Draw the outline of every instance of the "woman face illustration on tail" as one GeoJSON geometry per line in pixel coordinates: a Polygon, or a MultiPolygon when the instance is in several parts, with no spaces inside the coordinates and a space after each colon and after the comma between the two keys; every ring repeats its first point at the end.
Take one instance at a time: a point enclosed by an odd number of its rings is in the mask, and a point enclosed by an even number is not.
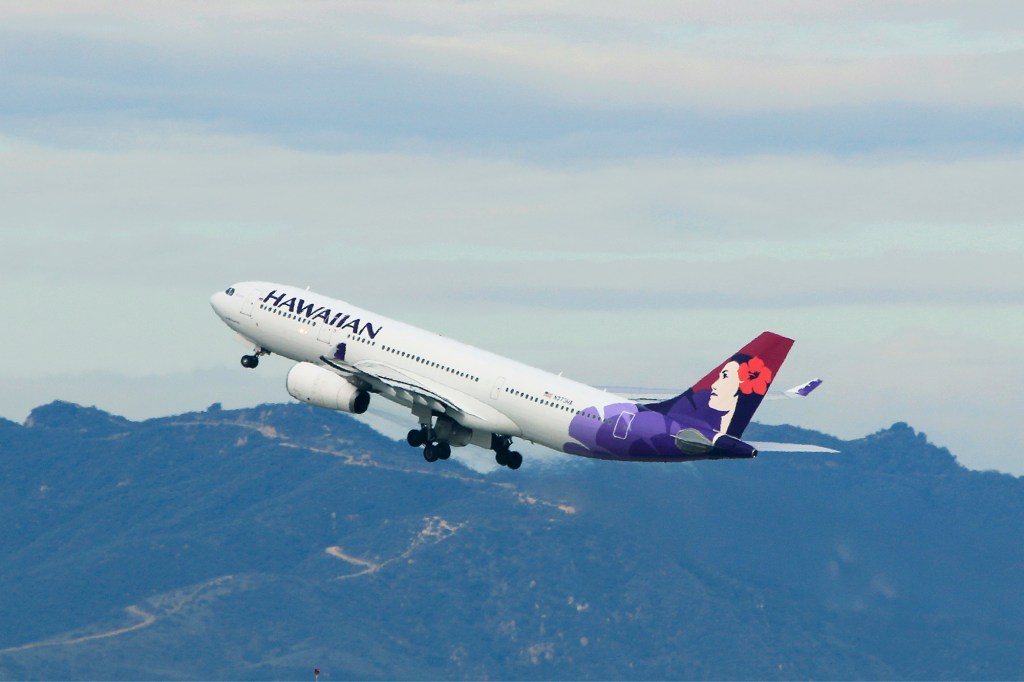
{"type": "Polygon", "coordinates": [[[740,379],[739,374],[740,364],[735,359],[726,363],[719,372],[719,376],[712,385],[709,400],[709,406],[716,411],[728,413],[735,409],[740,389],[740,379]]]}
{"type": "Polygon", "coordinates": [[[766,394],[773,374],[760,358],[738,354],[722,367],[717,378],[711,387],[708,403],[709,407],[722,414],[721,423],[718,429],[720,433],[727,432],[731,424],[741,398],[749,402],[753,398],[753,405],[748,407],[751,414],[762,396],[766,394]]]}

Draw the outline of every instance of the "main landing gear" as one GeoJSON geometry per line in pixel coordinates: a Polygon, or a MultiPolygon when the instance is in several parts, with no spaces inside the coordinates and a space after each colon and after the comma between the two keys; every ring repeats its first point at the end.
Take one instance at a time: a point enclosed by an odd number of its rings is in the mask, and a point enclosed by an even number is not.
{"type": "MultiPolygon", "coordinates": [[[[431,462],[450,459],[452,447],[448,440],[451,436],[445,435],[450,432],[450,419],[443,417],[447,420],[442,424],[439,420],[437,430],[432,425],[434,416],[424,413],[418,415],[421,420],[421,428],[410,430],[407,435],[407,443],[414,448],[423,448],[423,456],[426,461],[431,462]],[[444,439],[440,440],[438,430],[444,439]]],[[[524,461],[521,453],[511,450],[512,439],[508,436],[492,435],[491,440],[491,448],[495,453],[495,459],[498,464],[513,470],[519,469],[524,461]]],[[[456,445],[463,445],[468,444],[467,440],[457,440],[456,445]]]]}
{"type": "Polygon", "coordinates": [[[261,349],[250,355],[245,355],[241,357],[241,364],[244,368],[251,369],[258,367],[260,356],[269,354],[269,351],[261,349]]]}
{"type": "Polygon", "coordinates": [[[511,438],[507,436],[502,436],[494,435],[492,438],[492,448],[495,452],[495,459],[498,464],[513,470],[517,470],[522,465],[523,457],[519,452],[511,450],[511,438]]]}
{"type": "Polygon", "coordinates": [[[407,441],[409,445],[416,448],[423,447],[423,455],[425,460],[429,462],[434,462],[440,459],[445,460],[449,459],[451,455],[451,447],[449,443],[437,441],[436,434],[433,429],[425,425],[418,429],[414,429],[409,432],[407,436],[407,441]]]}

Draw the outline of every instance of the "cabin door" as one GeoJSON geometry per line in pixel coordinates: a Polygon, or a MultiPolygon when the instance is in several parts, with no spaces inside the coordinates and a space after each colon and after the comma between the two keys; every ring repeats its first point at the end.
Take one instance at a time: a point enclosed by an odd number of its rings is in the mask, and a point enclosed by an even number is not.
{"type": "Polygon", "coordinates": [[[505,385],[506,379],[505,377],[499,377],[496,381],[492,389],[491,394],[491,400],[498,400],[500,394],[505,385]]]}
{"type": "Polygon", "coordinates": [[[625,412],[621,412],[617,420],[613,432],[613,436],[619,439],[623,439],[627,438],[632,422],[635,417],[635,413],[625,412]]]}
{"type": "Polygon", "coordinates": [[[326,322],[317,322],[318,327],[319,327],[317,336],[318,340],[326,344],[330,345],[332,336],[335,329],[334,327],[326,322]]]}
{"type": "Polygon", "coordinates": [[[254,306],[256,301],[260,296],[259,292],[254,290],[250,290],[241,301],[240,306],[240,313],[243,315],[251,318],[253,315],[254,306]]]}

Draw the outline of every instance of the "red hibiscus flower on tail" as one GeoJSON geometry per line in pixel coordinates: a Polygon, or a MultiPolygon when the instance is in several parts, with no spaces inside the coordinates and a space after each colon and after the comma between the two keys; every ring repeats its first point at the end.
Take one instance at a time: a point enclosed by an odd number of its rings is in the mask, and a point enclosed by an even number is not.
{"type": "Polygon", "coordinates": [[[772,372],[759,357],[753,357],[752,359],[740,365],[738,371],[738,376],[740,380],[740,391],[745,394],[755,393],[763,396],[767,391],[769,385],[772,379],[772,372]]]}

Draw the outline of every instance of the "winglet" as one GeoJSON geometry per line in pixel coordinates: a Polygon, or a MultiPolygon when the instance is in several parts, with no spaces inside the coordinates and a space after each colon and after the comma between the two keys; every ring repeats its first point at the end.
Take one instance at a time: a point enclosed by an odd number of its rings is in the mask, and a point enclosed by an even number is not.
{"type": "Polygon", "coordinates": [[[814,379],[812,380],[795,386],[785,391],[770,391],[765,397],[766,400],[778,400],[802,398],[807,397],[822,383],[822,379],[814,379]]]}
{"type": "Polygon", "coordinates": [[[789,397],[806,397],[823,383],[822,379],[816,378],[785,391],[785,394],[789,397]]]}

